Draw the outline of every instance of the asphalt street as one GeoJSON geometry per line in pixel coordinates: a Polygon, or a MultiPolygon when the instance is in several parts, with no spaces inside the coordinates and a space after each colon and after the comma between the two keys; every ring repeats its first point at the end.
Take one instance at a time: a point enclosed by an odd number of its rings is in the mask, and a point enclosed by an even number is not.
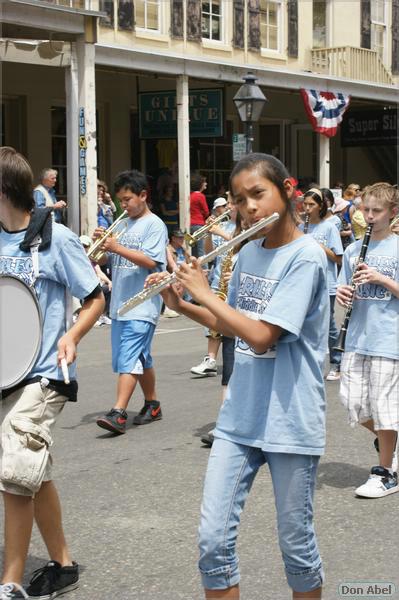
{"type": "MultiPolygon", "coordinates": [[[[130,427],[125,435],[115,437],[96,426],[95,418],[113,405],[116,379],[110,364],[110,328],[106,326],[92,330],[82,342],[79,351],[79,402],[66,407],[57,427],[54,451],[56,481],[62,498],[65,531],[75,560],[81,565],[80,589],[65,596],[70,600],[194,600],[203,598],[198,574],[196,541],[203,481],[209,450],[202,446],[199,436],[210,429],[216,417],[221,397],[220,377],[196,378],[190,374],[190,367],[200,362],[206,348],[203,329],[183,317],[168,319],[162,317],[156,333],[153,349],[163,420],[141,427],[130,427]]],[[[392,582],[399,588],[399,493],[375,501],[354,498],[353,489],[366,480],[370,468],[376,461],[371,435],[361,428],[351,429],[346,422],[346,415],[338,400],[338,382],[327,383],[328,407],[328,428],[327,451],[320,464],[315,505],[315,521],[326,574],[324,598],[357,597],[352,594],[339,595],[339,586],[348,582],[359,587],[359,582],[392,582]]],[[[277,543],[273,495],[268,469],[263,468],[256,479],[242,519],[239,544],[242,600],[285,600],[290,598],[277,543]]],[[[46,550],[35,529],[27,566],[27,576],[47,560],[46,550]]],[[[130,421],[142,406],[142,391],[137,389],[129,408],[130,421]]],[[[389,598],[399,599],[399,591],[389,598]]]]}

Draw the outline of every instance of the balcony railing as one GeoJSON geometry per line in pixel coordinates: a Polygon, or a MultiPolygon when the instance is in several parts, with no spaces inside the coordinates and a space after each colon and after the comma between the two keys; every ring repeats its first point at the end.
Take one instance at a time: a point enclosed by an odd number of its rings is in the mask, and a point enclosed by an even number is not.
{"type": "Polygon", "coordinates": [[[353,80],[367,81],[375,83],[386,84],[394,84],[394,80],[389,72],[385,67],[377,52],[368,49],[346,46],[343,47],[312,49],[312,71],[337,77],[347,78],[353,80]]]}
{"type": "Polygon", "coordinates": [[[98,0],[39,0],[37,3],[47,5],[45,4],[50,4],[58,6],[63,7],[71,8],[76,10],[95,11],[99,10],[99,4],[98,0]]]}

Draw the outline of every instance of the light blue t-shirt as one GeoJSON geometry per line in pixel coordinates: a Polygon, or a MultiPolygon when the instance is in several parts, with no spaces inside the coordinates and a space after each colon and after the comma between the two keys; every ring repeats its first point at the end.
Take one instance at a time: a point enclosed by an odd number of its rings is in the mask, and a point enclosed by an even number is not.
{"type": "MultiPolygon", "coordinates": [[[[343,249],[340,235],[334,223],[331,219],[315,224],[309,223],[307,235],[311,235],[317,242],[322,244],[333,251],[338,256],[343,255],[343,249]]],[[[327,257],[328,271],[328,291],[330,296],[335,296],[337,287],[337,265],[327,257]]],[[[298,228],[303,231],[303,224],[299,224],[298,228]]]]}
{"type": "MultiPolygon", "coordinates": [[[[399,359],[399,299],[383,286],[375,284],[362,284],[356,290],[353,306],[345,343],[345,350],[367,355],[384,357],[394,359],[399,359]]],[[[378,241],[370,240],[365,260],[368,265],[394,281],[399,282],[399,236],[393,234],[383,240],[378,241]]],[[[362,240],[358,240],[347,248],[344,255],[343,266],[339,276],[339,284],[350,284],[355,263],[360,253],[362,240]]]]}
{"type": "Polygon", "coordinates": [[[263,240],[252,241],[241,249],[229,288],[229,304],[253,320],[263,320],[282,327],[284,331],[274,347],[261,354],[256,353],[246,342],[239,338],[235,340],[234,368],[228,387],[226,398],[221,408],[215,432],[215,436],[272,452],[318,455],[323,454],[325,442],[325,405],[323,367],[327,346],[329,315],[329,299],[327,289],[327,260],[324,252],[311,236],[303,236],[286,245],[275,249],[265,249],[262,245],[263,240]]]}
{"type": "MultiPolygon", "coordinates": [[[[214,265],[208,277],[209,282],[212,288],[219,284],[215,281],[216,272],[220,271],[220,265],[222,261],[226,255],[226,252],[222,252],[224,253],[219,254],[215,259],[214,265]]],[[[236,223],[231,221],[221,223],[220,226],[226,234],[232,236],[236,228],[236,223]]],[[[220,247],[220,246],[228,241],[221,236],[212,234],[212,244],[214,250],[220,247]]]]}
{"type": "Polygon", "coordinates": [[[158,320],[162,304],[162,300],[159,294],[132,309],[122,316],[117,316],[117,311],[123,303],[139,292],[143,290],[145,280],[150,273],[163,271],[166,267],[166,248],[168,241],[167,228],[161,219],[152,213],[136,219],[127,219],[119,224],[119,230],[127,225],[126,229],[119,239],[119,243],[129,249],[140,251],[157,263],[156,268],[151,270],[137,265],[117,254],[111,254],[112,259],[112,288],[110,308],[110,315],[112,319],[123,320],[141,320],[156,324],[158,320]]]}
{"type": "Polygon", "coordinates": [[[342,228],[342,224],[341,219],[336,215],[334,215],[328,219],[329,222],[335,225],[338,231],[339,232],[340,232],[342,228]]]}
{"type": "MultiPolygon", "coordinates": [[[[39,261],[39,276],[35,281],[34,286],[39,302],[43,319],[43,337],[40,352],[33,368],[27,377],[43,376],[52,379],[63,381],[62,371],[57,365],[57,342],[64,334],[66,330],[66,291],[78,298],[83,299],[89,295],[98,285],[98,279],[91,265],[77,236],[61,224],[53,223],[52,241],[49,248],[38,253],[39,261]]],[[[0,229],[0,273],[14,275],[30,286],[34,280],[33,266],[30,252],[23,252],[18,248],[25,236],[25,231],[11,233],[0,229]]],[[[72,363],[69,367],[69,374],[71,379],[76,379],[76,366],[72,363]]]]}

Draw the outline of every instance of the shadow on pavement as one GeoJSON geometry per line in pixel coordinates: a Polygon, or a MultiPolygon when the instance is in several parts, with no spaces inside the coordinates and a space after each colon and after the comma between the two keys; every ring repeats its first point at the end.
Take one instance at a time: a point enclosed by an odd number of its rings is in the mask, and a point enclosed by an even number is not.
{"type": "Polygon", "coordinates": [[[321,462],[318,469],[317,484],[317,489],[320,489],[324,485],[336,488],[355,488],[366,480],[369,474],[369,469],[356,466],[352,464],[341,462],[321,462]]]}

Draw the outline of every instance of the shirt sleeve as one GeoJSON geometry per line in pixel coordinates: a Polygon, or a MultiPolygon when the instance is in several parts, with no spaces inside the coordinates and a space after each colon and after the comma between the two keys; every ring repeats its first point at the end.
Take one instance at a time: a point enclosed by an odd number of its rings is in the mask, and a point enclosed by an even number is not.
{"type": "Polygon", "coordinates": [[[314,261],[302,260],[295,263],[279,282],[267,307],[261,316],[261,320],[278,326],[294,335],[292,336],[283,335],[279,341],[293,341],[299,337],[305,320],[317,293],[321,290],[323,285],[326,286],[326,274],[323,269],[322,265],[314,261]]]}
{"type": "Polygon", "coordinates": [[[345,252],[343,258],[342,267],[338,277],[338,285],[346,285],[350,284],[351,279],[352,275],[351,258],[351,250],[349,247],[345,252]]]}
{"type": "Polygon", "coordinates": [[[40,190],[34,190],[34,200],[37,208],[41,208],[46,206],[46,202],[45,198],[43,194],[40,190]]]}
{"type": "Polygon", "coordinates": [[[209,214],[209,211],[205,196],[201,193],[200,196],[200,209],[204,217],[204,219],[208,218],[209,214]]]}
{"type": "Polygon", "coordinates": [[[158,263],[164,268],[166,267],[166,254],[167,238],[165,225],[161,222],[153,222],[148,228],[145,234],[141,250],[146,256],[158,263]]]}
{"type": "Polygon", "coordinates": [[[68,239],[59,247],[57,260],[55,265],[57,281],[65,286],[72,295],[80,299],[86,298],[98,285],[98,279],[88,258],[78,238],[74,236],[68,239]]]}
{"type": "Polygon", "coordinates": [[[328,244],[330,249],[337,255],[335,256],[339,256],[343,255],[343,248],[341,238],[341,237],[336,227],[332,225],[330,229],[329,230],[329,240],[328,244]]]}

